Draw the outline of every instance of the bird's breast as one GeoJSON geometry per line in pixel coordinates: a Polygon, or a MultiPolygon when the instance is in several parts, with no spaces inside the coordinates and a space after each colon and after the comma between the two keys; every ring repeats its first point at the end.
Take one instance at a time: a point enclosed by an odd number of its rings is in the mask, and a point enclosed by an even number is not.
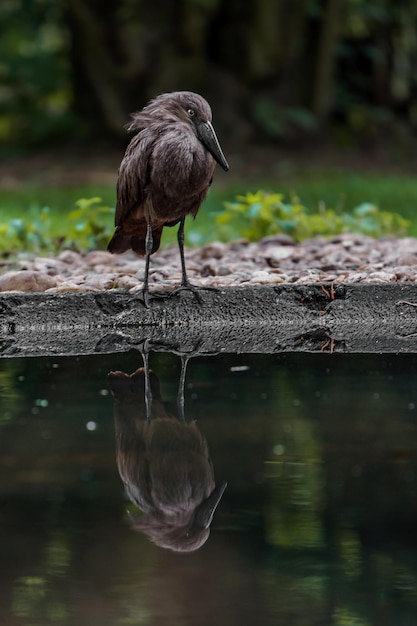
{"type": "Polygon", "coordinates": [[[154,146],[151,180],[152,185],[165,193],[168,198],[179,199],[199,195],[210,183],[215,167],[215,161],[194,133],[187,128],[185,124],[178,125],[161,136],[154,146]]]}

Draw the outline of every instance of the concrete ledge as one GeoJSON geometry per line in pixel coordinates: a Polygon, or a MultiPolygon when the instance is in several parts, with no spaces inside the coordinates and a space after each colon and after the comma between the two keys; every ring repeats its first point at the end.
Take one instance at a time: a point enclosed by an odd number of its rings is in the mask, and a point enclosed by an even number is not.
{"type": "Polygon", "coordinates": [[[148,340],[150,349],[165,351],[188,351],[196,349],[202,354],[225,352],[250,352],[267,353],[290,352],[338,352],[379,353],[417,352],[417,284],[365,284],[337,285],[334,289],[328,284],[285,285],[222,288],[217,291],[202,290],[200,304],[191,292],[183,291],[168,298],[152,299],[150,310],[144,307],[140,297],[117,291],[51,294],[6,292],[0,293],[0,357],[88,354],[121,352],[140,347],[148,340]]]}

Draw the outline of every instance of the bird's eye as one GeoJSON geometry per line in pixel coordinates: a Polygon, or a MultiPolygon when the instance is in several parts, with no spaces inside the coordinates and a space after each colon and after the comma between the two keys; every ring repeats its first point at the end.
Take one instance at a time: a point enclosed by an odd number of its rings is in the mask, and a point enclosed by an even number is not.
{"type": "Polygon", "coordinates": [[[193,117],[195,113],[194,110],[195,109],[189,108],[187,111],[188,115],[191,117],[193,117]]]}

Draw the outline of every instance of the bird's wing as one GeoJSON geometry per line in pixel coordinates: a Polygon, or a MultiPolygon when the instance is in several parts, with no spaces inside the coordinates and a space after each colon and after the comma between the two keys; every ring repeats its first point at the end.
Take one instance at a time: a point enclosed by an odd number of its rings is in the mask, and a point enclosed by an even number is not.
{"type": "Polygon", "coordinates": [[[142,211],[144,213],[144,202],[146,195],[146,190],[149,183],[152,164],[152,156],[153,148],[156,137],[155,133],[148,129],[144,129],[135,136],[130,142],[120,166],[117,183],[117,200],[115,218],[115,226],[119,227],[134,210],[139,219],[142,211]]]}

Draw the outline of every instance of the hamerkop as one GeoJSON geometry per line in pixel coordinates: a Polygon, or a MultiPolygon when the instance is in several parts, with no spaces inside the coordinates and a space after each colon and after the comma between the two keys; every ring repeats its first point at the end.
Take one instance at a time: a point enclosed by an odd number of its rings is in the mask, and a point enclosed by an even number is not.
{"type": "Polygon", "coordinates": [[[158,378],[153,371],[140,368],[131,375],[118,371],[109,373],[108,382],[115,400],[114,409],[118,469],[129,498],[144,514],[132,516],[133,526],[144,533],[159,546],[175,551],[188,552],[200,548],[206,541],[210,533],[210,525],[217,506],[226,487],[226,483],[215,484],[213,465],[209,453],[207,442],[194,421],[186,422],[180,410],[178,419],[167,411],[163,402],[158,378]],[[152,394],[152,405],[145,406],[144,397],[147,376],[152,394]]]}
{"type": "Polygon", "coordinates": [[[187,277],[184,255],[184,224],[187,214],[195,217],[209,189],[217,162],[226,172],[229,168],[212,124],[212,114],[209,104],[198,94],[186,90],[159,95],[140,111],[132,115],[132,121],[128,126],[128,130],[137,132],[128,146],[119,169],[117,185],[117,201],[115,219],[116,230],[107,248],[111,253],[122,253],[130,249],[139,255],[146,256],[143,294],[145,306],[149,303],[148,280],[150,255],[158,250],[163,226],[174,226],[179,223],[178,236],[182,273],[181,289],[186,288],[195,291],[195,287],[190,284],[187,277]]]}

